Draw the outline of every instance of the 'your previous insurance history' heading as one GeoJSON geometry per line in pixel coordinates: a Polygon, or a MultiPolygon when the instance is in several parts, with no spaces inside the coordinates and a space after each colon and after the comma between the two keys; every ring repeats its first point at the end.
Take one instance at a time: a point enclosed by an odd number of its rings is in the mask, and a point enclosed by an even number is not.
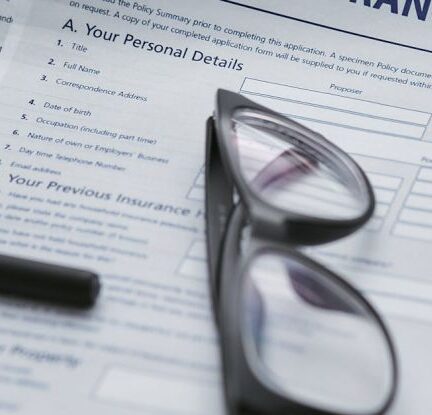
{"type": "MultiPolygon", "coordinates": [[[[171,46],[153,42],[139,38],[129,33],[122,34],[113,32],[88,23],[85,23],[85,34],[89,37],[110,43],[118,43],[122,45],[145,51],[180,59],[188,59],[195,62],[223,69],[238,71],[243,71],[244,64],[235,58],[217,55],[209,55],[199,50],[189,50],[189,48],[178,48],[171,46]]],[[[70,18],[62,27],[63,30],[70,30],[72,33],[77,31],[75,23],[70,18]]]]}

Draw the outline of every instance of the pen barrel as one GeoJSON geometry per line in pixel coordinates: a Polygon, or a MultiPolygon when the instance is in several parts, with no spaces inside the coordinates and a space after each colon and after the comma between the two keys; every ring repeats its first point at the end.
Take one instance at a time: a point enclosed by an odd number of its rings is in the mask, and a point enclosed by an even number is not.
{"type": "Polygon", "coordinates": [[[88,271],[35,261],[24,259],[0,255],[0,293],[19,296],[39,300],[54,302],[66,305],[88,307],[94,304],[100,290],[100,283],[97,274],[88,271]]]}

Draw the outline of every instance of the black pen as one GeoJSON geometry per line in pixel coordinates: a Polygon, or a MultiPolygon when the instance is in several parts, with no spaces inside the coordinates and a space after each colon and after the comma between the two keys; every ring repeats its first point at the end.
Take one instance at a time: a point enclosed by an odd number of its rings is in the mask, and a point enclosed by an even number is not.
{"type": "Polygon", "coordinates": [[[0,294],[5,294],[18,296],[38,300],[47,301],[69,306],[87,307],[92,306],[95,302],[100,290],[100,284],[98,275],[89,271],[77,269],[20,258],[8,256],[0,255],[0,294]]]}

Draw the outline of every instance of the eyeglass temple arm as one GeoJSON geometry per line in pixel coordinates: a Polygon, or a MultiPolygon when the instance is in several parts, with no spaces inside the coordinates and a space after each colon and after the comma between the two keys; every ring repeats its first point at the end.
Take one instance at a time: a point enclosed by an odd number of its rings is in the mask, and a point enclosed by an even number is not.
{"type": "Polygon", "coordinates": [[[232,178],[227,176],[226,171],[222,163],[220,152],[215,135],[214,118],[210,117],[207,122],[206,147],[206,160],[205,175],[206,197],[205,201],[206,213],[207,241],[207,251],[211,288],[214,305],[218,303],[219,295],[218,265],[221,252],[221,246],[224,235],[225,226],[233,206],[233,183],[232,178]]]}

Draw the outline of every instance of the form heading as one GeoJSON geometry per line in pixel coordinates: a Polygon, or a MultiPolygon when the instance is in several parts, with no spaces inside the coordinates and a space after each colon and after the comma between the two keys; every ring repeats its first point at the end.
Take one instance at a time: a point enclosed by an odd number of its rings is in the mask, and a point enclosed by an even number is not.
{"type": "Polygon", "coordinates": [[[362,4],[367,7],[375,9],[387,8],[390,12],[394,14],[398,14],[406,17],[411,15],[415,15],[419,21],[425,21],[429,14],[430,6],[432,0],[358,0],[348,0],[352,3],[358,3],[362,4]]]}
{"type": "MultiPolygon", "coordinates": [[[[85,23],[85,35],[94,39],[98,39],[109,44],[117,43],[123,46],[129,47],[133,49],[165,56],[176,59],[187,59],[195,63],[200,63],[222,69],[238,71],[242,71],[245,65],[234,57],[228,56],[222,56],[211,54],[207,54],[202,51],[197,49],[191,50],[187,47],[180,48],[170,45],[150,41],[137,37],[130,33],[117,33],[113,31],[105,29],[94,24],[85,23]]],[[[68,30],[76,34],[77,30],[72,19],[68,19],[62,27],[62,30],[68,30]]]]}

